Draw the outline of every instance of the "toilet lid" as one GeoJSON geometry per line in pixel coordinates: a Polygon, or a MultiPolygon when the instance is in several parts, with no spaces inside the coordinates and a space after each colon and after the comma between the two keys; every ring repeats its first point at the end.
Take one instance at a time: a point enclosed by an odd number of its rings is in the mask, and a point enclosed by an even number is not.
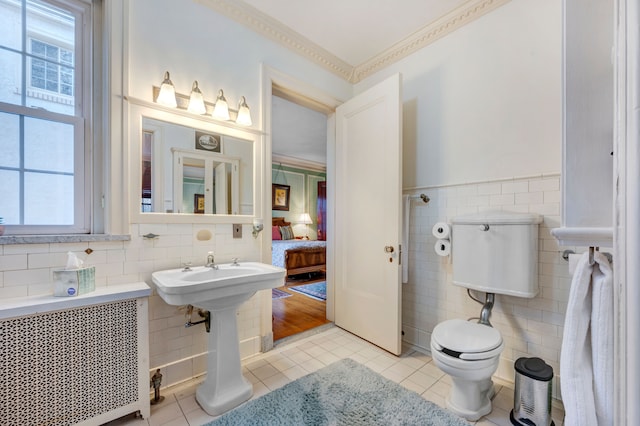
{"type": "Polygon", "coordinates": [[[442,322],[435,327],[432,334],[432,339],[439,347],[444,348],[454,352],[464,353],[482,353],[492,351],[498,347],[502,346],[503,342],[500,333],[495,329],[489,326],[459,319],[455,319],[442,322]]]}

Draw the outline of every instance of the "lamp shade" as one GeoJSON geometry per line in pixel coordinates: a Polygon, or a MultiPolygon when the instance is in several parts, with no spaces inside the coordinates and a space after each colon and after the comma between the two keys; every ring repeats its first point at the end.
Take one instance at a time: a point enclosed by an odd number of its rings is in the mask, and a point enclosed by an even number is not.
{"type": "Polygon", "coordinates": [[[250,110],[247,104],[244,96],[242,96],[239,103],[237,118],[236,119],[236,123],[241,125],[250,126],[252,125],[251,115],[250,114],[250,110]]]}
{"type": "Polygon", "coordinates": [[[192,113],[198,114],[202,114],[206,113],[206,107],[204,101],[203,95],[198,86],[198,82],[194,81],[192,89],[188,106],[188,111],[192,113]]]}
{"type": "Polygon", "coordinates": [[[223,120],[229,120],[230,118],[229,112],[228,105],[223,93],[223,90],[219,90],[217,98],[214,109],[212,115],[215,118],[223,120]]]}
{"type": "Polygon", "coordinates": [[[156,100],[157,103],[170,107],[177,108],[177,103],[175,91],[175,87],[170,79],[169,71],[165,71],[164,79],[160,87],[159,95],[156,100]]]}
{"type": "Polygon", "coordinates": [[[304,224],[312,224],[313,222],[308,213],[304,213],[300,215],[299,223],[304,224]]]}

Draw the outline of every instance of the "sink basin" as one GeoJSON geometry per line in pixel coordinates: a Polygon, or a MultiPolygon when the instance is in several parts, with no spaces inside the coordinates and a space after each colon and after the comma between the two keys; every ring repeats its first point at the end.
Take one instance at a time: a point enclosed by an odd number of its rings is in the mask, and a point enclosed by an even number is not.
{"type": "Polygon", "coordinates": [[[242,262],[238,264],[220,264],[217,269],[205,267],[196,267],[188,271],[180,269],[157,271],[152,274],[152,279],[161,298],[170,305],[191,305],[203,308],[209,311],[210,331],[208,338],[207,376],[196,392],[196,400],[207,413],[213,416],[219,415],[239,405],[250,398],[253,393],[253,387],[242,375],[236,312],[239,306],[260,290],[278,287],[284,284],[285,269],[257,262],[242,262]]]}
{"type": "Polygon", "coordinates": [[[258,262],[243,262],[238,265],[230,264],[220,264],[217,269],[202,266],[192,268],[191,272],[178,269],[159,271],[152,273],[152,280],[156,284],[158,293],[169,305],[182,305],[189,304],[196,305],[200,302],[227,298],[242,295],[250,297],[254,293],[259,290],[278,287],[284,284],[285,269],[258,262]]]}

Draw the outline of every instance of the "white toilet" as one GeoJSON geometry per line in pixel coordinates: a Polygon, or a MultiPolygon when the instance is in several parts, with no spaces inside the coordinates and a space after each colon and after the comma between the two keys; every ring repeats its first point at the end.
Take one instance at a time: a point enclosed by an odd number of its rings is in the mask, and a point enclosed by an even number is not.
{"type": "Polygon", "coordinates": [[[499,331],[491,326],[489,320],[494,301],[495,293],[528,298],[536,297],[538,290],[538,225],[541,221],[540,215],[506,212],[490,212],[461,217],[454,219],[451,239],[453,271],[453,284],[486,293],[486,302],[482,308],[479,320],[453,319],[437,324],[431,335],[431,351],[434,362],[443,372],[451,376],[453,385],[446,401],[448,409],[473,422],[491,411],[491,399],[494,395],[492,376],[497,370],[504,343],[499,331]]]}

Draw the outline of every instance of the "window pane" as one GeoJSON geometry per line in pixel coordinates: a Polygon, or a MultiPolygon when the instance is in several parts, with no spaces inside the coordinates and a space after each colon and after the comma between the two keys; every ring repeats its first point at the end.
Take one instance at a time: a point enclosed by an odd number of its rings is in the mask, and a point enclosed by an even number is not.
{"type": "Polygon", "coordinates": [[[46,88],[45,83],[45,61],[41,60],[33,59],[31,69],[31,86],[42,89],[46,88]]]}
{"type": "Polygon", "coordinates": [[[56,175],[41,173],[25,173],[25,225],[72,225],[74,222],[74,181],[73,176],[63,175],[56,175]]]}
{"type": "Polygon", "coordinates": [[[60,56],[60,62],[67,65],[73,65],[73,53],[70,51],[63,49],[61,49],[60,56]]]}
{"type": "Polygon", "coordinates": [[[60,67],[60,93],[64,95],[71,96],[73,95],[73,69],[68,67],[60,67]]]}
{"type": "Polygon", "coordinates": [[[6,224],[19,224],[19,172],[0,169],[0,182],[3,182],[0,186],[0,217],[4,218],[6,224]]]}
{"type": "Polygon", "coordinates": [[[74,130],[73,125],[26,117],[25,118],[24,144],[25,158],[25,168],[28,169],[69,173],[73,174],[74,170],[74,130]]]}
{"type": "Polygon", "coordinates": [[[59,58],[59,50],[56,46],[48,45],[46,47],[46,58],[52,61],[56,61],[57,62],[59,58]]]}
{"type": "Polygon", "coordinates": [[[19,50],[21,50],[22,42],[22,18],[20,5],[11,0],[0,0],[0,28],[4,29],[0,33],[0,45],[19,50]]]}
{"type": "MultiPolygon", "coordinates": [[[[17,115],[4,113],[0,113],[0,167],[12,167],[16,168],[20,166],[20,149],[19,118],[17,115]]],[[[4,181],[0,178],[1,186],[4,185],[4,181]]],[[[4,200],[4,197],[0,196],[0,200],[4,200]]],[[[0,217],[3,214],[0,210],[0,217]]],[[[0,205],[4,204],[1,201],[0,205]]]]}
{"type": "Polygon", "coordinates": [[[42,57],[46,57],[46,47],[45,43],[42,42],[37,40],[31,40],[31,53],[36,56],[42,57]]]}
{"type": "Polygon", "coordinates": [[[3,76],[0,80],[0,101],[16,105],[21,105],[21,91],[20,89],[23,85],[21,79],[22,72],[21,59],[21,55],[0,49],[0,76],[3,76]]]}

